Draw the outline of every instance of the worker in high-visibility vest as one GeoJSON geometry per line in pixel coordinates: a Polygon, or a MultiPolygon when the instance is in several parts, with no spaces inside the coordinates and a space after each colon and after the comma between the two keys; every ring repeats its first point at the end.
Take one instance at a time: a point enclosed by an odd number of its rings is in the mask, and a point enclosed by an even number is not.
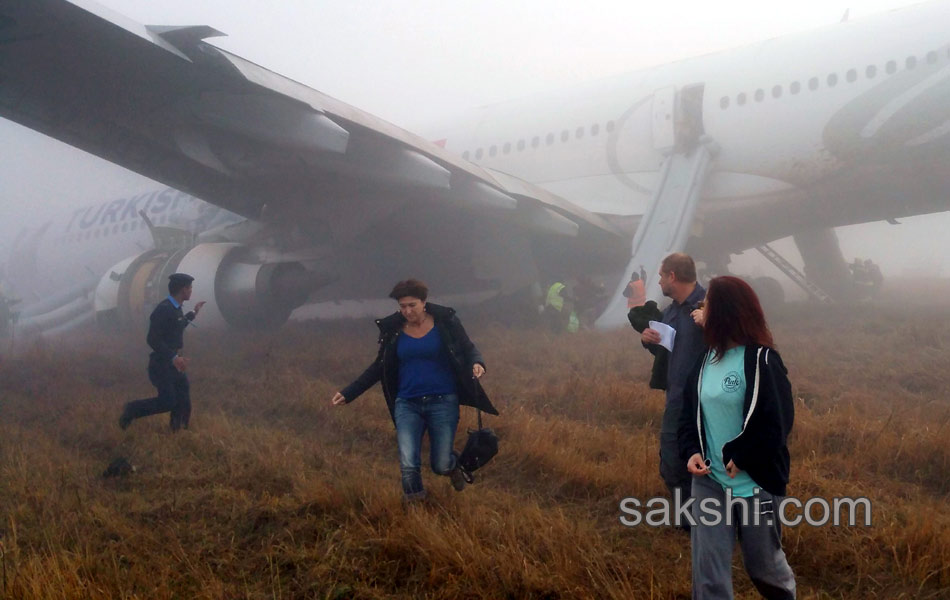
{"type": "Polygon", "coordinates": [[[552,332],[559,333],[566,331],[570,323],[570,317],[572,310],[573,298],[571,297],[566,285],[560,281],[556,281],[549,287],[546,295],[544,313],[552,332]]]}
{"type": "Polygon", "coordinates": [[[631,276],[630,281],[622,293],[627,299],[627,306],[628,310],[635,307],[644,305],[646,301],[644,282],[640,275],[635,270],[631,276]]]}

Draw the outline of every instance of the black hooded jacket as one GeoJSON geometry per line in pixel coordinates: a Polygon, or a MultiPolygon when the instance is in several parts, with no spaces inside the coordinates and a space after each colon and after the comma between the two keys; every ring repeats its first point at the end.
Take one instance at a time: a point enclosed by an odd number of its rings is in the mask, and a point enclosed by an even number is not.
{"type": "Polygon", "coordinates": [[[684,393],[684,407],[679,419],[678,437],[681,458],[685,463],[694,453],[700,453],[705,460],[708,453],[721,451],[723,465],[732,460],[739,469],[746,471],[757,484],[773,495],[785,496],[789,479],[790,457],[787,445],[787,438],[792,429],[794,418],[794,406],[786,368],[778,352],[768,347],[747,344],[744,355],[744,368],[746,387],[743,409],[743,426],[740,434],[719,449],[707,448],[703,427],[702,406],[699,400],[699,386],[709,350],[697,364],[688,379],[684,393]]]}
{"type": "MultiPolygon", "coordinates": [[[[426,303],[426,312],[431,316],[442,341],[449,354],[460,404],[471,406],[493,415],[499,414],[485,393],[478,380],[473,377],[472,370],[475,364],[485,365],[480,353],[468,336],[456,314],[454,309],[430,303],[426,303]]],[[[406,319],[398,312],[376,321],[380,331],[378,355],[372,364],[352,383],[340,392],[349,404],[378,381],[382,383],[383,392],[391,415],[393,414],[395,398],[399,388],[399,368],[396,345],[406,319]]]]}

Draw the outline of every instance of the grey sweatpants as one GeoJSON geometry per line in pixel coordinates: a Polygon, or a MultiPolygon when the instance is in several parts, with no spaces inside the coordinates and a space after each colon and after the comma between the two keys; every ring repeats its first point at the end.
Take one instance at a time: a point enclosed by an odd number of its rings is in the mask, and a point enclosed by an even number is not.
{"type": "Polygon", "coordinates": [[[734,498],[731,524],[726,525],[726,498],[724,488],[709,476],[692,476],[692,496],[696,499],[691,510],[697,525],[691,529],[692,558],[692,596],[694,600],[733,599],[731,564],[735,541],[738,535],[745,568],[757,590],[768,600],[794,599],[796,594],[795,579],[781,546],[781,526],[777,514],[781,497],[776,497],[763,490],[759,490],[759,524],[754,526],[754,509],[753,498],[734,498]],[[711,502],[704,507],[702,501],[713,497],[717,502],[714,510],[711,502]],[[720,518],[718,524],[710,524],[717,512],[720,518]],[[739,501],[748,506],[745,512],[738,506],[739,501]],[[749,516],[743,519],[743,512],[749,516]]]}

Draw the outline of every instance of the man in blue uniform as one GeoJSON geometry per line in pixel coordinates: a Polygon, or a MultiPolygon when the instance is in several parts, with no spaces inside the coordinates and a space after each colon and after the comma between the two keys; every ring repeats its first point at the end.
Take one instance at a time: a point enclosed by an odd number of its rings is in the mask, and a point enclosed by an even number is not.
{"type": "Polygon", "coordinates": [[[158,304],[151,314],[147,342],[151,349],[148,371],[150,381],[157,389],[158,393],[156,397],[132,401],[125,404],[119,423],[120,427],[125,430],[134,419],[170,411],[170,428],[175,431],[182,427],[188,429],[191,407],[188,379],[186,375],[187,359],[181,355],[184,330],[200,311],[205,302],[198,302],[192,311],[184,315],[181,304],[191,298],[193,277],[183,273],[175,273],[169,277],[168,289],[169,295],[158,304]]]}

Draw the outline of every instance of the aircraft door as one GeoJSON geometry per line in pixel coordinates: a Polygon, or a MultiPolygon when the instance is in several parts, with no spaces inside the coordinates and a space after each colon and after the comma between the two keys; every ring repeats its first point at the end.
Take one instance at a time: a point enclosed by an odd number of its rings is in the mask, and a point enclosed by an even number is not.
{"type": "Polygon", "coordinates": [[[665,154],[670,152],[674,147],[676,139],[675,132],[676,88],[671,86],[659,89],[654,92],[652,104],[652,127],[653,149],[665,154]]]}

